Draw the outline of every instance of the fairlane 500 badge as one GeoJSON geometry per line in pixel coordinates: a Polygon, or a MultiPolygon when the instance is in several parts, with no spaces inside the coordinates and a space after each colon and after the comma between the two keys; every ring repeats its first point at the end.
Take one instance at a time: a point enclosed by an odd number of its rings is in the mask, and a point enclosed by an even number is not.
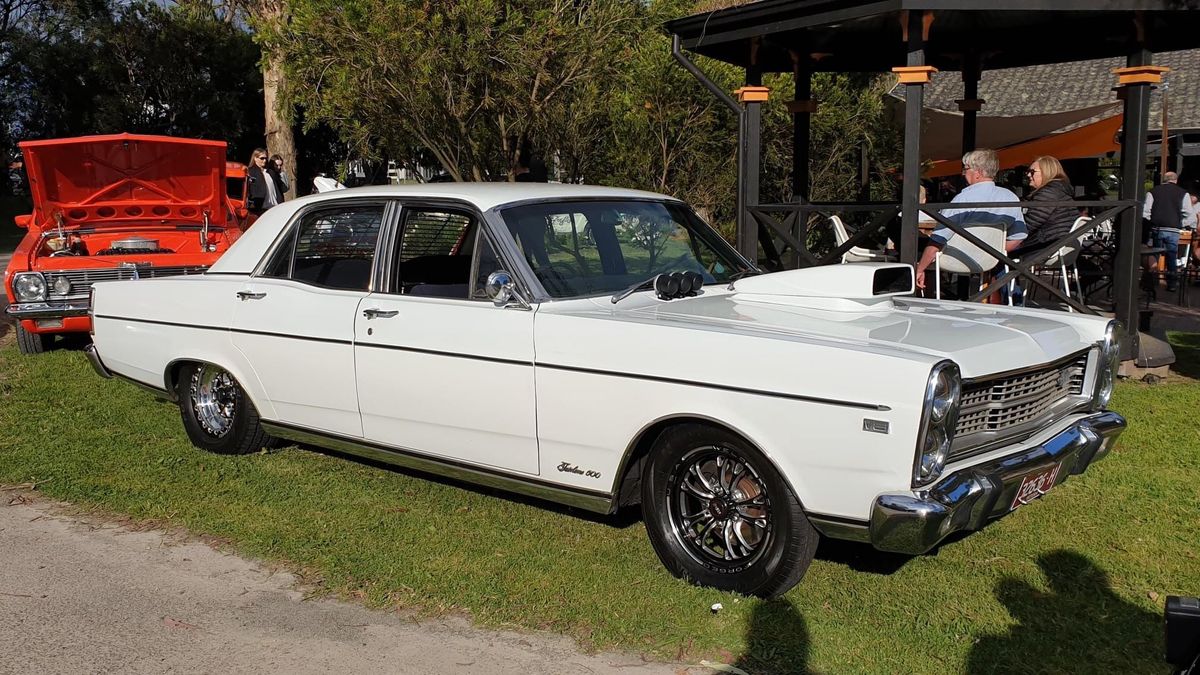
{"type": "Polygon", "coordinates": [[[602,473],[590,470],[583,470],[574,465],[564,461],[559,464],[557,468],[558,471],[572,473],[585,476],[591,478],[600,478],[602,473]]]}

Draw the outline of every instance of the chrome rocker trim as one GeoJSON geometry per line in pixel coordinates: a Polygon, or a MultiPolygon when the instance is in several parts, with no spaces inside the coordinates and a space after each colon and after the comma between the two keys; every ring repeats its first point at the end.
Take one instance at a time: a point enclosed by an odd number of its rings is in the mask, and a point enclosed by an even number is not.
{"type": "Polygon", "coordinates": [[[869,541],[880,550],[916,555],[927,552],[951,533],[978,530],[990,520],[1007,514],[1023,479],[1030,474],[1060,463],[1062,468],[1054,485],[1064,482],[1069,475],[1081,474],[1093,463],[1108,454],[1115,440],[1126,427],[1126,420],[1114,412],[1102,412],[1078,419],[1050,439],[1019,453],[966,468],[950,474],[928,489],[915,493],[886,493],[877,497],[872,508],[869,526],[869,541]]]}
{"type": "Polygon", "coordinates": [[[263,420],[262,427],[269,435],[299,443],[328,448],[391,465],[420,471],[470,483],[521,494],[602,514],[608,514],[612,511],[613,495],[603,492],[550,483],[534,477],[517,476],[483,467],[417,453],[406,449],[378,444],[362,439],[350,438],[316,430],[263,420]]]}
{"type": "Polygon", "coordinates": [[[36,302],[32,303],[22,303],[10,305],[5,309],[6,313],[19,319],[35,319],[83,316],[88,315],[89,307],[88,302],[80,303],[52,304],[44,302],[36,302]]]}

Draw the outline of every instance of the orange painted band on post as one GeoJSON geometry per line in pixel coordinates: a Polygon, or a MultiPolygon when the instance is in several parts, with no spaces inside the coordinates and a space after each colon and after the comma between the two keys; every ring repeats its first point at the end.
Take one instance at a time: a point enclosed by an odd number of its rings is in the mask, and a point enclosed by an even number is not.
{"type": "Polygon", "coordinates": [[[787,101],[786,105],[788,112],[793,114],[800,113],[816,113],[820,102],[814,99],[812,100],[797,100],[787,101]]]}
{"type": "Polygon", "coordinates": [[[762,86],[744,86],[734,91],[734,92],[740,102],[766,102],[769,98],[770,87],[762,86]]]}
{"type": "Polygon", "coordinates": [[[938,68],[931,66],[902,66],[892,68],[892,71],[898,75],[900,84],[924,84],[930,82],[932,74],[938,72],[938,68]]]}
{"type": "Polygon", "coordinates": [[[1164,66],[1143,65],[1141,66],[1132,66],[1113,69],[1113,73],[1118,75],[1118,85],[1143,84],[1156,84],[1161,83],[1163,75],[1171,70],[1164,66]]]}

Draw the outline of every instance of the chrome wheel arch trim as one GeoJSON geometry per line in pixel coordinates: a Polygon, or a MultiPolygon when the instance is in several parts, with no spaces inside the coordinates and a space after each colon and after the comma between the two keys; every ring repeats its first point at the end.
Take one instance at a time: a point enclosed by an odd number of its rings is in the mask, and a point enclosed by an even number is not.
{"type": "Polygon", "coordinates": [[[781,478],[806,513],[803,496],[799,493],[789,476],[780,467],[773,456],[759,443],[737,426],[727,421],[707,415],[691,413],[672,413],[659,417],[644,424],[634,435],[624,450],[616,471],[610,491],[613,497],[612,508],[614,512],[620,505],[620,498],[624,490],[626,474],[632,463],[648,456],[653,447],[647,448],[646,452],[635,458],[638,449],[644,443],[652,443],[654,439],[647,438],[648,432],[658,425],[670,426],[689,423],[704,424],[720,428],[735,435],[763,455],[769,465],[781,478]]]}

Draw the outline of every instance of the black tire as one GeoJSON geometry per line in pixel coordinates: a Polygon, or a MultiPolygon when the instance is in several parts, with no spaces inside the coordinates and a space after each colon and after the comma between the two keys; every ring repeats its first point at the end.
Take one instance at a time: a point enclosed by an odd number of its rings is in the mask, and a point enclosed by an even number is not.
{"type": "Polygon", "coordinates": [[[813,559],[820,536],[808,520],[790,488],[763,454],[738,436],[723,429],[697,424],[670,427],[659,437],[642,471],[642,511],[651,543],[661,561],[673,575],[695,584],[767,598],[779,597],[800,581],[813,559]]]}
{"type": "Polygon", "coordinates": [[[17,328],[17,341],[20,353],[29,355],[36,354],[40,354],[48,350],[54,342],[54,334],[43,334],[33,333],[26,330],[18,323],[17,328]]]}
{"type": "Polygon", "coordinates": [[[256,452],[267,446],[273,440],[262,428],[257,410],[240,385],[228,372],[212,364],[189,364],[181,369],[176,389],[183,426],[191,442],[198,448],[220,454],[240,455],[256,452]]]}

